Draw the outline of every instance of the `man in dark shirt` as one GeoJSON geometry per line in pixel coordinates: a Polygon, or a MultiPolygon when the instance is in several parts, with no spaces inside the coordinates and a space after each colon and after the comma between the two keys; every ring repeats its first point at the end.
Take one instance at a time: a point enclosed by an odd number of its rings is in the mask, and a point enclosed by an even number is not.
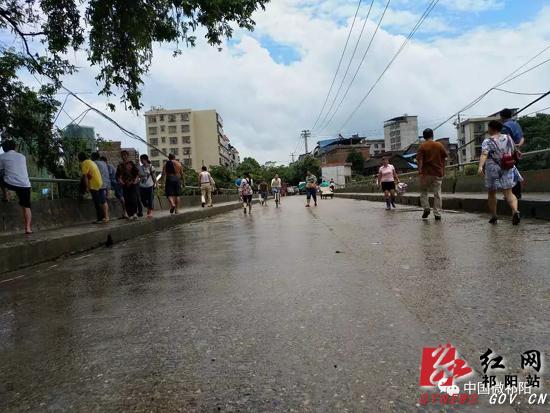
{"type": "Polygon", "coordinates": [[[422,217],[424,220],[430,215],[430,207],[428,195],[430,189],[434,195],[434,215],[436,220],[440,220],[442,207],[441,191],[441,187],[445,171],[445,162],[448,155],[443,145],[439,142],[434,142],[433,139],[434,134],[432,129],[424,129],[423,136],[425,140],[420,146],[417,153],[417,159],[419,171],[420,185],[421,193],[420,197],[421,205],[424,210],[422,217]]]}
{"type": "MultiPolygon", "coordinates": [[[[503,126],[501,132],[502,134],[506,134],[510,136],[514,142],[517,148],[521,147],[525,141],[522,129],[518,122],[512,119],[512,110],[505,108],[500,112],[500,116],[503,126]]],[[[517,199],[521,199],[522,193],[522,184],[521,179],[518,179],[515,185],[512,190],[517,199]]],[[[517,167],[517,161],[516,164],[517,167]]]]}

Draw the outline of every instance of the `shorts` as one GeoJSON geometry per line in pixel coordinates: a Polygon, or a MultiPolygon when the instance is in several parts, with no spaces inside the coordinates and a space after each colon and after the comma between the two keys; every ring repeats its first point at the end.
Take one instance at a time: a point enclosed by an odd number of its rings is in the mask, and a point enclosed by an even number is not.
{"type": "Polygon", "coordinates": [[[180,178],[176,176],[172,176],[168,175],[166,178],[165,187],[165,194],[167,197],[174,196],[179,196],[180,194],[180,178]]]}
{"type": "Polygon", "coordinates": [[[20,187],[8,184],[1,179],[0,182],[0,186],[10,190],[16,192],[19,200],[19,205],[24,208],[31,208],[31,187],[24,188],[26,187],[20,187]]]}
{"type": "Polygon", "coordinates": [[[263,190],[261,193],[260,191],[261,198],[266,199],[267,199],[268,195],[268,192],[266,191],[264,192],[263,190]]]}
{"type": "Polygon", "coordinates": [[[114,192],[116,198],[119,199],[123,199],[123,193],[122,186],[117,182],[111,181],[111,188],[114,192]]]}
{"type": "Polygon", "coordinates": [[[106,195],[106,191],[105,187],[97,190],[90,190],[90,193],[92,197],[93,201],[99,205],[101,205],[105,203],[107,199],[106,195]]]}
{"type": "Polygon", "coordinates": [[[393,181],[389,182],[383,182],[381,183],[382,191],[389,191],[394,190],[396,189],[395,182],[393,181]]]}
{"type": "Polygon", "coordinates": [[[243,203],[245,203],[250,204],[252,201],[252,196],[253,198],[252,194],[250,195],[242,195],[243,203]]]}

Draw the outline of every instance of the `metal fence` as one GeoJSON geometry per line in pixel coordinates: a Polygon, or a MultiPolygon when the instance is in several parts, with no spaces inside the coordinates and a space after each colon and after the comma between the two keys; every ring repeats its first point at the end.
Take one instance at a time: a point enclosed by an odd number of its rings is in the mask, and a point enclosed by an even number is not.
{"type": "MultiPolygon", "coordinates": [[[[80,179],[65,179],[29,177],[31,184],[33,200],[42,199],[59,199],[68,198],[77,199],[82,197],[80,190],[80,179]]],[[[202,194],[199,186],[182,186],[181,196],[194,196],[202,194]]],[[[215,188],[214,194],[238,194],[238,188],[215,188]]],[[[157,196],[165,195],[163,186],[157,186],[157,196]]],[[[110,191],[113,197],[112,191],[110,191]]]]}

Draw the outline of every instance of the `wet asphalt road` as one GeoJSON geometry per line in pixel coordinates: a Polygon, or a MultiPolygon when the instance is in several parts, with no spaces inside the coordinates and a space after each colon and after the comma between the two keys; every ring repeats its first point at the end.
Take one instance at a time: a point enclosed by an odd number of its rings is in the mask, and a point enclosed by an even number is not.
{"type": "MultiPolygon", "coordinates": [[[[238,211],[106,248],[13,273],[13,278],[24,273],[27,277],[0,284],[0,411],[164,412],[177,411],[409,411],[417,409],[419,366],[422,347],[451,342],[479,373],[479,356],[489,347],[506,358],[509,373],[519,370],[519,354],[534,347],[550,357],[550,223],[526,220],[517,229],[505,221],[491,228],[482,214],[446,213],[442,222],[419,220],[419,210],[403,207],[387,213],[381,203],[338,199],[321,201],[318,208],[303,208],[303,197],[285,198],[282,209],[254,207],[251,217],[238,211]]],[[[524,404],[513,407],[517,411],[547,411],[550,405],[527,408],[524,404]]],[[[456,411],[475,411],[465,405],[456,411]]]]}

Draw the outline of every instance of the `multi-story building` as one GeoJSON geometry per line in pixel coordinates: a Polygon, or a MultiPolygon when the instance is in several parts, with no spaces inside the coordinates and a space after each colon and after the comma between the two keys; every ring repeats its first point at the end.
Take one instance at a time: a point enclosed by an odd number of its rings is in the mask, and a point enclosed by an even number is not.
{"type": "Polygon", "coordinates": [[[369,150],[370,156],[375,156],[385,152],[385,140],[383,139],[369,139],[365,142],[369,145],[369,150]]]}
{"type": "Polygon", "coordinates": [[[413,116],[403,115],[404,116],[395,117],[384,122],[384,129],[385,151],[393,151],[403,149],[415,142],[419,141],[417,116],[413,116]]]}
{"type": "Polygon", "coordinates": [[[140,155],[138,150],[134,148],[123,148],[120,141],[103,141],[98,144],[98,150],[101,156],[105,156],[107,158],[107,162],[115,166],[121,162],[121,151],[126,150],[129,154],[130,159],[134,161],[139,166],[139,157],[140,155]]]}
{"type": "Polygon", "coordinates": [[[498,116],[494,117],[490,117],[470,118],[460,122],[457,126],[458,154],[458,159],[460,163],[471,162],[479,159],[481,154],[481,145],[485,137],[488,125],[491,120],[499,120],[498,116]]]}
{"type": "Polygon", "coordinates": [[[231,155],[232,168],[236,168],[240,163],[240,155],[238,151],[233,145],[229,144],[229,147],[231,155]]]}
{"type": "Polygon", "coordinates": [[[162,162],[171,153],[186,166],[198,170],[204,165],[208,167],[218,165],[232,167],[236,166],[233,161],[234,152],[230,149],[229,140],[223,131],[223,121],[220,115],[214,110],[206,110],[194,111],[190,109],[181,109],[169,110],[159,107],[154,107],[145,113],[147,142],[155,148],[149,147],[149,155],[153,164],[158,167],[162,166],[162,162]]]}
{"type": "Polygon", "coordinates": [[[319,141],[316,147],[313,151],[313,156],[321,160],[321,164],[341,163],[345,163],[349,154],[354,151],[362,154],[364,159],[368,159],[370,157],[369,146],[365,137],[361,137],[357,134],[352,136],[349,138],[345,138],[341,136],[338,138],[319,141]]]}

